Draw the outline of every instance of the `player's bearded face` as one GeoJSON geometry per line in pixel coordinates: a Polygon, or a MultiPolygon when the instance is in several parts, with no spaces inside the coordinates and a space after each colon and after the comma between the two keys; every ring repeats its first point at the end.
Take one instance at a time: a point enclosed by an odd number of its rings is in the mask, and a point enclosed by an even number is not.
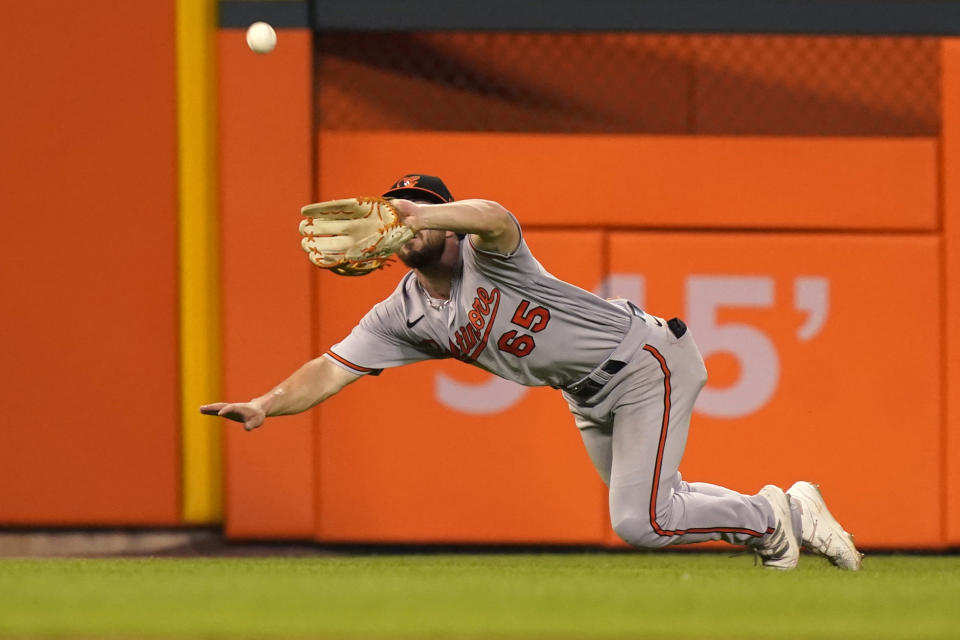
{"type": "Polygon", "coordinates": [[[446,231],[430,229],[420,231],[409,241],[397,251],[397,256],[410,268],[421,268],[439,260],[443,253],[446,245],[446,231]]]}

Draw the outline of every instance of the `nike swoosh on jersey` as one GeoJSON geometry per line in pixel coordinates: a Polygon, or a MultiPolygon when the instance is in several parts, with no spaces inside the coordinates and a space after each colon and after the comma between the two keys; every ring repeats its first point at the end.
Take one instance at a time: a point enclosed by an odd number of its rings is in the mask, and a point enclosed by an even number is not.
{"type": "Polygon", "coordinates": [[[412,322],[411,323],[408,319],[406,322],[407,328],[412,328],[424,318],[423,314],[416,320],[412,322]]]}

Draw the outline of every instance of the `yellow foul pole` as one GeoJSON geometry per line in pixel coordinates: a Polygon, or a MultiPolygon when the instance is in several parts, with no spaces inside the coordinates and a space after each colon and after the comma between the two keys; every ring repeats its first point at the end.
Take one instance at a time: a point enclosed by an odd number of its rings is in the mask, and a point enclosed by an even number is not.
{"type": "Polygon", "coordinates": [[[222,520],[221,457],[220,421],[198,414],[199,404],[220,400],[221,376],[219,301],[219,251],[217,215],[215,113],[215,47],[217,28],[217,0],[176,0],[176,41],[179,195],[180,364],[181,378],[182,454],[182,516],[185,523],[216,523],[222,520]]]}

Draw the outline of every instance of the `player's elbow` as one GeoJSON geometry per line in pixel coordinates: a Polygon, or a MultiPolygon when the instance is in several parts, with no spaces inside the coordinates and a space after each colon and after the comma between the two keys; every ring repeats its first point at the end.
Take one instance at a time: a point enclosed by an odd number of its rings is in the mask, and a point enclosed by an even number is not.
{"type": "Polygon", "coordinates": [[[518,225],[512,214],[504,207],[495,201],[483,200],[477,200],[479,212],[478,217],[481,221],[482,230],[479,234],[486,242],[498,245],[515,245],[519,237],[518,225]]]}
{"type": "Polygon", "coordinates": [[[474,212],[474,222],[478,224],[486,234],[498,234],[503,233],[509,229],[514,224],[512,216],[508,210],[496,201],[476,199],[471,202],[474,212]]]}

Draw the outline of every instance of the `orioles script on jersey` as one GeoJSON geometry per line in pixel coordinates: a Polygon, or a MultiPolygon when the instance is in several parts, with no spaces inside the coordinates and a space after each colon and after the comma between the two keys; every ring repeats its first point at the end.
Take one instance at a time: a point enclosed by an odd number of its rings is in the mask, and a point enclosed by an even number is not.
{"type": "Polygon", "coordinates": [[[486,346],[498,310],[501,294],[499,288],[493,288],[489,293],[484,287],[477,287],[477,292],[468,315],[469,321],[456,331],[454,340],[449,341],[450,350],[454,357],[467,362],[475,360],[483,351],[486,346]]]}

